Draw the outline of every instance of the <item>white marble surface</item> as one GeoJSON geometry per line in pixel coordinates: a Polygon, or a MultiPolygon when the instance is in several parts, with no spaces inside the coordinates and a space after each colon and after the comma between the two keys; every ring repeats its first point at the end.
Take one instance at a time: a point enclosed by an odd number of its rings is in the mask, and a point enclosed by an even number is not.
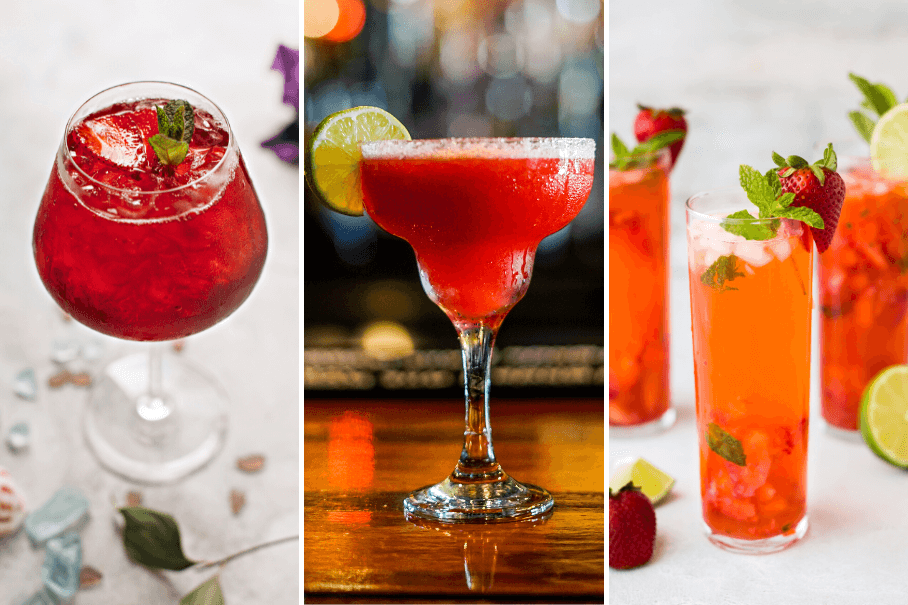
{"type": "MultiPolygon", "coordinates": [[[[235,314],[214,328],[188,339],[182,355],[216,375],[231,396],[230,431],[224,451],[209,467],[175,486],[143,488],[144,505],[172,514],[181,526],[186,554],[192,559],[216,559],[261,542],[299,533],[299,171],[258,145],[292,121],[293,109],[282,104],[283,79],[270,68],[279,43],[299,49],[299,4],[296,0],[148,2],[88,0],[76,3],[38,0],[2,3],[0,22],[0,320],[0,436],[19,420],[30,422],[34,442],[28,453],[14,454],[0,445],[0,466],[8,469],[26,493],[32,506],[40,505],[63,483],[80,487],[91,501],[91,520],[83,530],[83,562],[103,572],[101,584],[76,594],[75,605],[172,604],[214,573],[190,571],[156,574],[129,562],[113,526],[111,499],[122,502],[126,492],[136,487],[103,471],[84,445],[79,426],[86,391],[70,386],[54,391],[47,387],[52,342],[59,337],[96,338],[87,328],[61,322],[61,314],[40,283],[32,261],[30,240],[34,216],[68,117],[83,101],[108,86],[141,79],[165,79],[195,88],[219,104],[231,122],[268,221],[270,244],[265,270],[253,294],[235,314]],[[33,403],[17,398],[12,391],[14,374],[27,366],[35,369],[40,383],[38,399],[33,403]],[[262,471],[250,475],[237,471],[234,460],[247,453],[263,453],[268,458],[262,471]],[[227,495],[233,488],[247,491],[247,505],[237,517],[231,514],[227,495]]],[[[299,542],[292,542],[235,560],[219,571],[227,604],[286,605],[299,602],[299,542]]],[[[0,605],[40,586],[39,571],[45,552],[33,549],[22,532],[0,543],[0,605]]],[[[103,338],[106,356],[132,350],[135,346],[103,338]]]]}
{"type": "Polygon", "coordinates": [[[908,475],[878,460],[863,443],[844,442],[828,435],[820,418],[815,356],[811,396],[811,422],[808,471],[808,513],[811,525],[805,540],[784,552],[763,557],[732,555],[710,545],[701,533],[684,216],[684,200],[699,191],[737,183],[737,166],[745,163],[764,170],[771,166],[771,153],[812,155],[815,143],[854,137],[846,112],[859,107],[860,95],[847,77],[848,71],[891,85],[902,100],[908,95],[908,81],[902,57],[908,56],[908,11],[901,0],[869,0],[860,4],[843,0],[794,1],[778,0],[696,0],[685,3],[661,0],[646,4],[609,2],[608,130],[630,142],[637,101],[651,106],[680,106],[688,109],[689,136],[672,176],[671,309],[671,386],[680,421],[667,434],[642,440],[609,440],[610,461],[627,454],[642,455],[677,478],[673,498],[656,509],[659,528],[655,558],[647,566],[628,572],[608,571],[610,603],[620,605],[652,604],[905,603],[904,565],[908,525],[903,512],[908,492],[908,475]]]}

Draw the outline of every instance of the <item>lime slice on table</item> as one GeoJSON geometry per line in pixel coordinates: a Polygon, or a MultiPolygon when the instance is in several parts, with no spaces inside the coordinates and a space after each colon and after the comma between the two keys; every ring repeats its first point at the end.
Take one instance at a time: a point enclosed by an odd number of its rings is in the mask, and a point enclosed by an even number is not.
{"type": "Polygon", "coordinates": [[[365,142],[396,139],[411,140],[408,131],[393,115],[377,107],[362,106],[340,111],[328,116],[316,127],[307,150],[307,179],[324,204],[333,210],[350,216],[361,216],[363,212],[359,167],[361,157],[360,144],[365,142]]]}
{"type": "Polygon", "coordinates": [[[860,428],[863,438],[874,452],[889,463],[902,468],[908,468],[908,365],[897,365],[885,369],[873,379],[864,391],[860,411],[860,428]]]}
{"type": "Polygon", "coordinates": [[[609,483],[610,490],[617,491],[629,482],[633,482],[651,501],[655,505],[660,502],[667,496],[674,484],[673,478],[644,459],[640,458],[631,464],[620,469],[614,474],[609,483]]]}
{"type": "Polygon", "coordinates": [[[871,162],[875,170],[893,178],[908,178],[908,102],[891,108],[878,119],[871,136],[870,146],[871,162]]]}

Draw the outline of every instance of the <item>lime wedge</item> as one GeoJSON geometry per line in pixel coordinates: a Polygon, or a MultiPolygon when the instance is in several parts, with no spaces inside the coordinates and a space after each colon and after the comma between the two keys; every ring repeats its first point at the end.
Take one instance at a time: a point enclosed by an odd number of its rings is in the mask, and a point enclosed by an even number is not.
{"type": "Polygon", "coordinates": [[[877,122],[871,135],[870,146],[871,162],[875,170],[892,178],[908,178],[908,102],[893,107],[883,114],[877,122]]]}
{"type": "Polygon", "coordinates": [[[655,505],[660,502],[667,496],[674,484],[673,478],[644,459],[640,458],[634,462],[618,470],[610,480],[609,486],[612,491],[617,491],[629,482],[633,482],[651,501],[655,505]]]}
{"type": "Polygon", "coordinates": [[[873,379],[864,391],[860,413],[860,429],[864,439],[874,452],[889,463],[902,468],[908,468],[908,365],[897,365],[885,369],[873,379]]]}
{"type": "Polygon", "coordinates": [[[396,139],[410,140],[410,136],[407,130],[393,115],[377,107],[362,106],[340,111],[326,117],[315,129],[307,150],[307,180],[325,205],[338,212],[353,216],[361,216],[363,212],[359,167],[361,157],[360,144],[365,142],[396,139]]]}

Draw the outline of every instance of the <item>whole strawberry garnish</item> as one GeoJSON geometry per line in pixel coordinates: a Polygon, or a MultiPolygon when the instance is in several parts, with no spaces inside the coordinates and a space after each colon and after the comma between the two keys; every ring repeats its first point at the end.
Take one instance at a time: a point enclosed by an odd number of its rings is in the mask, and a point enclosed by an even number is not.
{"type": "Polygon", "coordinates": [[[609,489],[609,566],[616,569],[627,569],[640,566],[648,562],[652,558],[656,531],[656,519],[653,506],[649,498],[630,481],[616,493],[609,489]]]}
{"type": "MultiPolygon", "coordinates": [[[[688,128],[684,115],[685,111],[679,108],[661,109],[655,109],[638,104],[639,111],[634,123],[634,133],[638,142],[643,142],[662,132],[680,130],[686,135],[688,128]]],[[[670,145],[671,166],[673,166],[683,145],[685,138],[683,137],[670,145]]]]}
{"type": "Polygon", "coordinates": [[[846,192],[845,184],[841,176],[836,172],[837,164],[836,156],[831,144],[824,151],[823,158],[812,164],[797,155],[784,158],[773,151],[773,160],[777,165],[782,191],[786,193],[794,193],[794,199],[790,207],[807,207],[819,214],[824,224],[823,228],[810,227],[819,252],[824,252],[831,244],[838,222],[846,192]]]}

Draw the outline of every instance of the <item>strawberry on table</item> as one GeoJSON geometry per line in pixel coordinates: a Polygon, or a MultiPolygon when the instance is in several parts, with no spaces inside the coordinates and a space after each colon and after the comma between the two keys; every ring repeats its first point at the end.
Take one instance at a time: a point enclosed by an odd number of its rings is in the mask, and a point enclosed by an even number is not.
{"type": "MultiPolygon", "coordinates": [[[[685,136],[688,129],[684,110],[676,107],[665,109],[656,109],[638,104],[639,112],[634,123],[634,133],[638,142],[645,142],[657,134],[669,131],[681,131],[685,136]]],[[[673,166],[679,154],[685,139],[684,135],[670,145],[671,161],[671,166],[673,166]]]]}
{"type": "Polygon", "coordinates": [[[609,566],[615,569],[628,569],[640,566],[648,562],[652,558],[656,531],[656,518],[652,502],[632,481],[616,492],[609,490],[609,566]]]}

